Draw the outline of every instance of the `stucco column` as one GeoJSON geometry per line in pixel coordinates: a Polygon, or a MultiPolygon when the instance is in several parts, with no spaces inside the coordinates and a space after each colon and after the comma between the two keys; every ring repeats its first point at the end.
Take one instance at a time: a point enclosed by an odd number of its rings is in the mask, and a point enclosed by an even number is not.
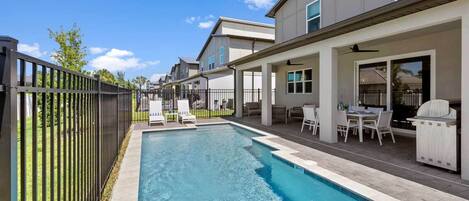
{"type": "Polygon", "coordinates": [[[243,102],[244,96],[243,98],[244,92],[243,94],[244,90],[243,78],[244,78],[243,74],[244,72],[240,70],[236,70],[236,83],[235,88],[236,98],[235,102],[236,106],[236,111],[235,115],[237,118],[241,118],[243,114],[243,102]]]}
{"type": "Polygon", "coordinates": [[[320,71],[319,75],[320,83],[319,101],[320,135],[320,140],[326,142],[331,143],[335,143],[338,141],[337,136],[336,119],[335,119],[337,108],[337,83],[338,61],[337,63],[338,55],[337,50],[333,48],[325,47],[320,50],[320,71]]]}
{"type": "Polygon", "coordinates": [[[462,81],[461,86],[461,105],[462,103],[461,114],[462,129],[461,132],[461,169],[462,179],[469,182],[469,124],[466,123],[469,122],[469,55],[469,14],[466,13],[462,18],[462,24],[461,29],[462,33],[461,37],[462,45],[461,53],[462,57],[461,70],[461,76],[462,81]]]}
{"type": "Polygon", "coordinates": [[[270,64],[263,64],[262,67],[262,124],[266,126],[271,126],[272,124],[272,65],[270,64]]]}

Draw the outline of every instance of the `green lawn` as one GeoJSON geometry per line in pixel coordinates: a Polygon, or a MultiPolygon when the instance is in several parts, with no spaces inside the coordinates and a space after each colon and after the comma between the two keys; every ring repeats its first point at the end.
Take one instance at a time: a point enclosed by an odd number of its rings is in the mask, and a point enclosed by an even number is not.
{"type": "MultiPolygon", "coordinates": [[[[36,160],[37,164],[37,196],[39,200],[42,200],[43,180],[44,175],[42,173],[44,166],[46,169],[46,183],[45,188],[47,196],[46,195],[47,200],[51,200],[50,194],[52,186],[51,185],[51,142],[50,127],[46,127],[45,135],[46,139],[45,149],[44,150],[42,127],[40,123],[40,119],[38,119],[37,132],[37,156],[36,160]],[[46,151],[46,163],[43,167],[43,152],[46,151]]],[[[33,196],[33,144],[32,119],[27,117],[25,132],[26,134],[26,192],[27,200],[32,200],[33,196]]],[[[58,192],[57,193],[58,185],[58,140],[57,125],[54,126],[54,171],[54,200],[57,200],[58,192]]],[[[20,127],[20,123],[18,120],[18,166],[17,170],[18,176],[18,200],[20,200],[22,190],[21,187],[21,148],[20,127]]],[[[63,165],[64,159],[62,158],[61,188],[63,189],[64,175],[68,173],[68,167],[66,171],[63,165]]],[[[65,140],[61,137],[61,154],[63,157],[65,153],[64,146],[65,140]]],[[[72,185],[78,186],[78,181],[72,174],[72,185]]],[[[67,145],[76,143],[73,140],[67,139],[67,145]]],[[[79,176],[87,174],[84,170],[80,172],[76,171],[79,176]]],[[[86,163],[85,159],[80,159],[80,164],[86,163]]],[[[63,190],[61,194],[63,200],[64,193],[63,190]]],[[[74,165],[73,160],[70,165],[74,165]]]]}

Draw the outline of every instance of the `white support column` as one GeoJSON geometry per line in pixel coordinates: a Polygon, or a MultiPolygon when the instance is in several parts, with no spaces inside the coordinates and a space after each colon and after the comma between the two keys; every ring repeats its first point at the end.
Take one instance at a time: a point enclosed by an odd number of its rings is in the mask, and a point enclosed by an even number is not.
{"type": "Polygon", "coordinates": [[[244,83],[243,85],[244,77],[244,72],[239,70],[236,70],[236,84],[235,88],[236,98],[235,102],[236,106],[236,111],[235,115],[237,118],[241,118],[243,115],[243,111],[244,99],[243,94],[244,96],[244,83]]]}
{"type": "Polygon", "coordinates": [[[462,104],[461,113],[461,120],[462,124],[461,133],[461,175],[463,180],[469,181],[469,153],[469,135],[469,125],[466,123],[469,122],[469,55],[469,14],[466,13],[462,18],[461,25],[462,36],[461,41],[462,41],[461,48],[462,46],[461,53],[462,57],[461,70],[462,81],[461,86],[461,106],[462,104]]]}
{"type": "Polygon", "coordinates": [[[337,50],[333,48],[325,47],[320,50],[320,71],[319,75],[320,79],[320,94],[319,92],[320,100],[319,106],[320,110],[319,114],[320,122],[320,140],[326,142],[331,143],[335,143],[338,141],[337,136],[336,120],[337,106],[337,83],[338,61],[337,63],[338,55],[337,50]]]}
{"type": "Polygon", "coordinates": [[[263,64],[262,67],[262,124],[266,126],[271,126],[272,124],[272,65],[270,64],[263,64]]]}

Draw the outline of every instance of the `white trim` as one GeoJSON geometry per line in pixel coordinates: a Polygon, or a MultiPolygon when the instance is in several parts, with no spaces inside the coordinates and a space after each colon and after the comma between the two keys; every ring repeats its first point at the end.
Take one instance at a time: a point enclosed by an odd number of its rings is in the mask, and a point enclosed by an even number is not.
{"type": "Polygon", "coordinates": [[[322,14],[322,4],[321,0],[314,0],[314,1],[306,5],[305,10],[306,30],[306,34],[310,33],[308,31],[308,22],[318,18],[320,18],[319,21],[319,28],[323,27],[322,26],[321,18],[322,14]],[[313,18],[309,19],[308,18],[308,6],[309,6],[319,1],[319,15],[313,18]]]}
{"type": "MultiPolygon", "coordinates": [[[[430,49],[432,50],[429,50],[414,52],[403,54],[389,56],[355,61],[355,67],[354,72],[355,76],[356,76],[354,81],[355,83],[354,95],[357,99],[358,97],[358,86],[357,82],[358,76],[359,71],[358,70],[359,65],[375,63],[382,62],[387,62],[388,72],[390,72],[390,67],[391,63],[389,63],[393,60],[396,60],[409,58],[426,56],[430,56],[430,77],[431,81],[430,88],[430,99],[436,99],[436,50],[434,49],[430,49]]],[[[388,75],[388,82],[390,82],[390,78],[388,75]]],[[[391,90],[387,88],[388,92],[391,90]]]]}
{"type": "Polygon", "coordinates": [[[301,94],[312,94],[313,92],[312,90],[310,93],[306,93],[305,90],[305,82],[309,82],[313,83],[313,79],[309,80],[305,80],[306,75],[305,71],[307,70],[311,70],[311,79],[313,75],[313,71],[312,68],[302,68],[304,69],[300,69],[288,71],[286,73],[287,78],[286,79],[286,94],[290,95],[301,94]],[[294,80],[293,82],[289,82],[288,79],[288,74],[292,72],[294,75],[294,77],[297,71],[302,71],[302,79],[303,80],[299,81],[294,80]],[[296,83],[301,83],[299,82],[303,83],[303,92],[301,93],[296,92],[296,83]],[[294,85],[294,92],[292,93],[291,94],[288,90],[288,85],[289,83],[293,83],[294,85]]]}

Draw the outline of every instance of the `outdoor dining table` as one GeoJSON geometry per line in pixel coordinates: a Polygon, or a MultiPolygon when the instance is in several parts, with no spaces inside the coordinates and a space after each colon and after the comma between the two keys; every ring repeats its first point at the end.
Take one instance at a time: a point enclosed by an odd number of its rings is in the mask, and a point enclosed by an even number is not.
{"type": "Polygon", "coordinates": [[[359,136],[359,140],[362,144],[363,140],[363,122],[364,118],[374,118],[378,116],[377,114],[371,112],[365,111],[348,111],[347,114],[348,117],[353,117],[358,118],[358,124],[359,136]]]}

